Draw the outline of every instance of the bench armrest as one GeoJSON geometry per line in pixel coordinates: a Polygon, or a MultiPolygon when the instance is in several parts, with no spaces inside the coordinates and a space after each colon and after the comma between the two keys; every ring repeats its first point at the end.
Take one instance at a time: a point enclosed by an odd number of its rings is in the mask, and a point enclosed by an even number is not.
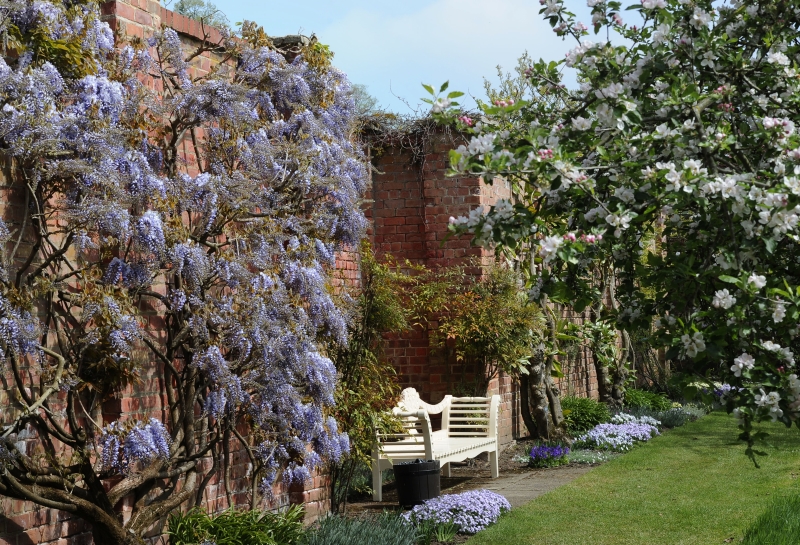
{"type": "Polygon", "coordinates": [[[430,419],[426,411],[422,410],[406,412],[395,410],[392,412],[403,420],[403,432],[382,434],[376,431],[375,455],[379,455],[381,450],[381,445],[385,443],[384,438],[393,438],[402,441],[413,440],[418,441],[422,439],[424,446],[425,455],[427,459],[433,459],[432,438],[432,428],[430,419]]]}
{"type": "Polygon", "coordinates": [[[489,411],[488,436],[491,437],[497,438],[498,434],[500,401],[500,396],[495,394],[491,396],[489,411]]]}

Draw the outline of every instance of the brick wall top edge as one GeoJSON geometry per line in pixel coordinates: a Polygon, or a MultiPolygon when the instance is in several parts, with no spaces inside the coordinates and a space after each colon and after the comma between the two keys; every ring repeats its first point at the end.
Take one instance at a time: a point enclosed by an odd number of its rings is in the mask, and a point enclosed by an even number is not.
{"type": "MultiPolygon", "coordinates": [[[[118,16],[120,11],[117,7],[118,4],[125,4],[132,7],[135,10],[141,10],[160,18],[161,22],[165,25],[172,28],[179,33],[200,40],[204,39],[203,28],[198,21],[190,18],[161,6],[158,1],[151,0],[144,2],[133,0],[113,0],[102,3],[101,9],[103,14],[118,16]],[[141,8],[146,4],[147,8],[141,8]]],[[[209,42],[218,43],[222,41],[222,35],[219,30],[214,27],[206,25],[205,30],[209,42]]]]}
{"type": "MultiPolygon", "coordinates": [[[[204,40],[203,29],[199,21],[195,20],[151,2],[149,5],[153,7],[158,7],[158,14],[163,22],[170,21],[169,25],[177,32],[190,36],[198,40],[204,40]]],[[[206,25],[205,27],[206,39],[213,43],[220,43],[222,40],[222,35],[219,30],[212,26],[206,25]]]]}

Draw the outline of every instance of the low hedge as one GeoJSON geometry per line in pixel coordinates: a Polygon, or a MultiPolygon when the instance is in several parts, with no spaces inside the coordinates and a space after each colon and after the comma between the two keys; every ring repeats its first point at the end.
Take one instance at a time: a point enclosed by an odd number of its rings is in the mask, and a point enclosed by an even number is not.
{"type": "Polygon", "coordinates": [[[672,403],[665,395],[638,389],[627,389],[625,393],[624,405],[633,408],[640,408],[659,411],[664,411],[668,410],[672,407],[672,403]]]}
{"type": "Polygon", "coordinates": [[[599,424],[610,421],[611,417],[611,413],[606,405],[593,399],[573,396],[566,396],[561,400],[561,404],[568,433],[573,436],[587,431],[599,424]]]}

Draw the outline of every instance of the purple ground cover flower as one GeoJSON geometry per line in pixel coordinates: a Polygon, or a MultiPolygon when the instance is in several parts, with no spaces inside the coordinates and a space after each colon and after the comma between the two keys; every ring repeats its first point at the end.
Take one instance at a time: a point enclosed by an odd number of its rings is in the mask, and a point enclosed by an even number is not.
{"type": "Polygon", "coordinates": [[[548,467],[560,465],[568,462],[567,457],[570,451],[569,447],[558,445],[551,446],[549,445],[537,445],[532,448],[529,455],[530,459],[529,465],[532,467],[548,467]]]}
{"type": "Polygon", "coordinates": [[[433,521],[438,524],[454,523],[458,528],[459,533],[474,534],[497,521],[500,516],[511,509],[511,505],[505,497],[485,489],[455,494],[443,495],[426,501],[423,505],[416,506],[410,511],[403,514],[406,519],[416,524],[429,520],[433,521]]]}
{"type": "Polygon", "coordinates": [[[629,422],[621,424],[601,424],[576,439],[576,444],[582,447],[616,451],[626,451],[631,449],[636,442],[644,442],[659,434],[658,429],[653,425],[637,422],[629,422]]]}

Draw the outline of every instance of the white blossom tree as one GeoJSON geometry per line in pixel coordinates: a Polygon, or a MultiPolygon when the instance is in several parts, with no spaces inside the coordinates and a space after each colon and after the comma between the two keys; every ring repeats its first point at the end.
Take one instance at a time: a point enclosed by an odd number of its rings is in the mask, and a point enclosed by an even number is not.
{"type": "Polygon", "coordinates": [[[800,216],[800,137],[796,132],[800,102],[800,5],[793,1],[643,0],[624,9],[618,1],[589,0],[594,33],[606,38],[596,43],[586,39],[590,31],[558,0],[543,0],[542,12],[558,34],[577,43],[562,62],[532,62],[525,72],[531,92],[525,100],[497,97],[476,116],[462,115],[445,96],[433,95],[433,114],[472,133],[471,142],[450,153],[453,171],[481,176],[489,182],[498,175],[512,182],[516,199],[453,221],[453,231],[474,233],[476,242],[519,254],[527,250],[535,259],[528,282],[532,299],[547,297],[581,310],[591,305],[622,330],[652,329],[650,343],[668,348],[667,358],[681,362],[689,373],[704,380],[720,378],[735,386],[724,402],[738,416],[749,456],[756,455],[754,421],[769,420],[793,424],[800,415],[800,384],[794,355],[799,348],[800,256],[797,227],[800,216]],[[565,67],[576,71],[579,90],[569,90],[561,81],[565,67]],[[609,288],[619,308],[601,306],[609,288]],[[637,26],[625,24],[626,9],[636,11],[637,26]],[[616,33],[622,46],[607,40],[616,33]]]}

